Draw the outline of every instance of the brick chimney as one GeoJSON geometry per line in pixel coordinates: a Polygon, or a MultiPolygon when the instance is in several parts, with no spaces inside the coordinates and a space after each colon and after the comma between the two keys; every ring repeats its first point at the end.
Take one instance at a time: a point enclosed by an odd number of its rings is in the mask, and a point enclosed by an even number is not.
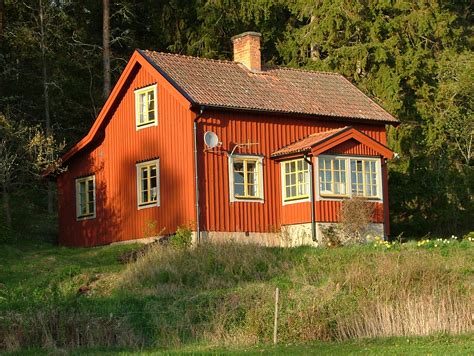
{"type": "Polygon", "coordinates": [[[238,62],[242,64],[250,70],[256,72],[261,71],[261,59],[260,44],[261,34],[257,32],[244,32],[244,33],[234,36],[231,38],[233,45],[233,51],[234,61],[238,62]]]}

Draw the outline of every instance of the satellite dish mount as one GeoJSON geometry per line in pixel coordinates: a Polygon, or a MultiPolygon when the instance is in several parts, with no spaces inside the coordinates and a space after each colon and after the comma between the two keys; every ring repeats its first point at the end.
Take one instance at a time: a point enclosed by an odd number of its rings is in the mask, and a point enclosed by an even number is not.
{"type": "Polygon", "coordinates": [[[206,131],[204,135],[204,142],[206,146],[207,149],[212,149],[220,146],[221,144],[222,146],[222,142],[219,142],[219,138],[218,137],[214,132],[210,131],[206,131]]]}

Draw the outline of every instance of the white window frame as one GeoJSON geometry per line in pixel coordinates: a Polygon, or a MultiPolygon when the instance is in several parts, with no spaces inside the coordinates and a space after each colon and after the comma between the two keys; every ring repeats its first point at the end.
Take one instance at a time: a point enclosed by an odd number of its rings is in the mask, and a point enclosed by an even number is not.
{"type": "Polygon", "coordinates": [[[159,159],[155,159],[148,161],[140,162],[136,164],[136,179],[137,201],[137,208],[138,210],[155,207],[159,207],[161,198],[160,185],[160,170],[159,159]],[[141,168],[151,166],[156,164],[156,175],[157,183],[156,187],[157,191],[157,201],[149,203],[141,203],[141,168]]]}
{"type": "Polygon", "coordinates": [[[360,197],[367,200],[383,202],[383,186],[381,164],[381,157],[367,156],[332,155],[320,155],[316,157],[315,164],[314,177],[316,184],[315,184],[317,193],[316,196],[316,200],[334,200],[338,201],[353,197],[360,197]],[[320,180],[319,173],[320,159],[342,159],[346,160],[345,168],[346,176],[346,195],[339,195],[321,194],[320,187],[320,180]],[[376,163],[377,187],[377,196],[367,197],[368,196],[357,195],[352,193],[352,188],[351,165],[350,167],[351,160],[356,160],[371,161],[376,163]]]}
{"type": "Polygon", "coordinates": [[[311,179],[309,165],[304,158],[296,158],[294,159],[286,160],[280,162],[281,172],[281,181],[282,201],[282,205],[287,205],[297,203],[306,202],[310,202],[310,189],[311,179]],[[307,196],[296,197],[292,197],[288,198],[286,195],[286,178],[285,165],[288,163],[302,160],[306,164],[308,169],[306,186],[307,184],[307,192],[308,192],[307,196]]]}
{"type": "MultiPolygon", "coordinates": [[[[76,209],[76,220],[78,221],[92,219],[96,218],[96,184],[95,175],[91,175],[87,176],[81,177],[75,179],[76,209]],[[83,215],[81,213],[80,190],[80,183],[85,182],[87,188],[87,184],[89,181],[93,181],[93,214],[83,215]]],[[[86,194],[87,198],[88,196],[87,192],[86,194]]],[[[87,200],[87,205],[89,202],[87,200]]]]}
{"type": "Polygon", "coordinates": [[[134,91],[135,99],[135,125],[137,131],[145,128],[158,125],[158,108],[157,101],[158,103],[157,90],[157,86],[158,85],[154,84],[143,88],[137,89],[134,91]],[[155,116],[154,121],[148,122],[143,124],[139,124],[140,111],[139,99],[139,95],[148,92],[153,90],[154,94],[154,112],[155,116]]]}
{"type": "Polygon", "coordinates": [[[229,180],[229,184],[230,202],[251,202],[264,203],[264,190],[263,167],[263,156],[255,155],[251,155],[235,154],[233,155],[229,155],[228,166],[229,180]],[[240,160],[242,159],[249,159],[254,160],[257,162],[258,188],[258,196],[254,198],[238,197],[235,196],[234,187],[234,160],[240,160]]]}

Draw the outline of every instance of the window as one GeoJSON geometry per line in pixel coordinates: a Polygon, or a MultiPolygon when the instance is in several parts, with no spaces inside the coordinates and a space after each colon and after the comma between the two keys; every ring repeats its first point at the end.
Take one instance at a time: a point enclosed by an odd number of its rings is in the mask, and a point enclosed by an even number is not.
{"type": "Polygon", "coordinates": [[[157,111],[156,88],[156,84],[142,89],[135,90],[135,101],[136,121],[136,125],[137,129],[139,129],[150,126],[157,125],[157,111]]]}
{"type": "Polygon", "coordinates": [[[231,194],[231,201],[237,201],[241,200],[244,201],[263,200],[262,157],[250,156],[242,156],[234,156],[230,158],[230,168],[229,172],[230,176],[231,194]]]}
{"type": "Polygon", "coordinates": [[[320,195],[326,195],[347,196],[346,170],[346,159],[330,158],[320,158],[319,170],[320,190],[320,195]]]}
{"type": "Polygon", "coordinates": [[[380,163],[378,159],[372,158],[356,158],[328,156],[321,156],[318,161],[319,169],[319,194],[323,197],[338,197],[359,196],[377,199],[381,197],[380,180],[380,163]]]}
{"type": "Polygon", "coordinates": [[[309,175],[308,164],[302,159],[299,159],[283,162],[282,163],[282,171],[283,193],[283,199],[285,202],[295,200],[305,199],[309,198],[309,175]]]}
{"type": "Polygon", "coordinates": [[[79,178],[76,179],[76,213],[77,219],[84,219],[95,218],[95,175],[79,178]]]}
{"type": "Polygon", "coordinates": [[[351,190],[353,195],[363,196],[368,197],[378,197],[377,186],[377,177],[376,162],[359,159],[351,159],[351,190]]]}
{"type": "Polygon", "coordinates": [[[148,207],[159,206],[160,202],[159,181],[159,160],[155,160],[137,164],[137,184],[138,206],[139,209],[148,207]]]}

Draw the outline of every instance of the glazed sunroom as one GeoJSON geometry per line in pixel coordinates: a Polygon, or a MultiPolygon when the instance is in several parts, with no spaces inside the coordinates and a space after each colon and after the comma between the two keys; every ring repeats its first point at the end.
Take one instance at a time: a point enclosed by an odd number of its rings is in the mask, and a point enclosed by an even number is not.
{"type": "Polygon", "coordinates": [[[376,201],[383,201],[382,165],[389,159],[393,158],[393,153],[390,149],[353,127],[347,126],[343,128],[316,133],[293,143],[274,152],[271,157],[281,163],[282,204],[290,204],[296,202],[309,201],[313,189],[314,200],[341,199],[357,196],[376,201]],[[359,154],[351,155],[338,153],[337,147],[343,145],[351,145],[359,148],[359,154]],[[310,171],[316,172],[312,178],[310,171]]]}

